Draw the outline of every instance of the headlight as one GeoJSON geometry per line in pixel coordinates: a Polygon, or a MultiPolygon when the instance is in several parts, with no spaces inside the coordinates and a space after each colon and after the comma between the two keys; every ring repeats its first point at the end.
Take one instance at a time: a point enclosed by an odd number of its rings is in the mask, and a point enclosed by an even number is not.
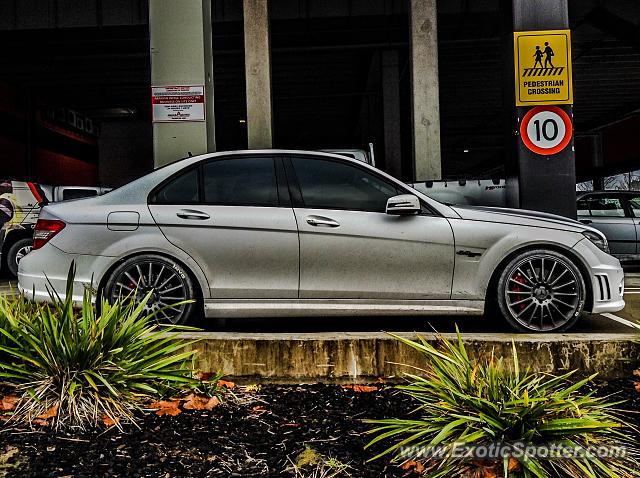
{"type": "Polygon", "coordinates": [[[607,240],[605,237],[591,231],[583,231],[583,235],[588,239],[597,247],[605,253],[609,254],[610,252],[607,240]]]}

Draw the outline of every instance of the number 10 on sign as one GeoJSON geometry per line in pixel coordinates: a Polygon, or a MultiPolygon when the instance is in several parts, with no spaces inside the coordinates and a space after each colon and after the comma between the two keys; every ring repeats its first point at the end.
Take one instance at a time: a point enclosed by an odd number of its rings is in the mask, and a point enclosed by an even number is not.
{"type": "Polygon", "coordinates": [[[520,135],[525,146],[533,152],[542,155],[550,155],[558,153],[564,149],[570,142],[572,135],[572,123],[568,114],[563,110],[556,106],[540,106],[533,108],[526,113],[522,120],[520,127],[520,135]]]}

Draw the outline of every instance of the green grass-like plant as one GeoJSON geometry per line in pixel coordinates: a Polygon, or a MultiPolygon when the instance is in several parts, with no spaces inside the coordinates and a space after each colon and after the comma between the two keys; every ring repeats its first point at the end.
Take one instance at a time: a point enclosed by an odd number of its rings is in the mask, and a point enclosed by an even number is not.
{"type": "Polygon", "coordinates": [[[0,379],[16,389],[21,398],[11,419],[31,423],[40,415],[50,418],[54,427],[75,426],[85,428],[107,418],[116,424],[127,422],[135,423],[134,412],[148,399],[166,394],[181,388],[193,387],[197,382],[192,377],[192,361],[195,351],[185,351],[185,347],[191,343],[177,339],[176,328],[159,328],[155,318],[142,312],[149,295],[136,306],[131,300],[116,301],[113,305],[102,299],[99,315],[91,301],[91,290],[85,290],[81,309],[74,311],[72,296],[75,270],[72,264],[69,273],[64,301],[51,290],[52,304],[39,305],[30,303],[23,297],[12,299],[0,296],[0,379]],[[52,411],[58,411],[52,418],[52,411]]]}
{"type": "Polygon", "coordinates": [[[512,364],[508,364],[500,357],[475,361],[470,359],[458,331],[458,341],[450,341],[440,336],[436,347],[419,334],[415,341],[391,334],[424,356],[426,366],[406,375],[407,383],[394,388],[413,398],[418,404],[414,419],[384,419],[366,421],[376,426],[368,432],[376,436],[367,444],[383,449],[372,460],[389,454],[394,462],[419,461],[425,465],[425,477],[443,477],[491,476],[552,478],[561,477],[598,477],[621,478],[640,476],[638,457],[637,432],[625,424],[625,419],[618,408],[621,402],[611,402],[609,398],[598,397],[585,389],[595,376],[575,381],[572,372],[558,376],[521,370],[514,343],[512,364]],[[593,455],[549,459],[525,454],[482,459],[448,453],[461,445],[488,446],[494,443],[511,445],[520,444],[540,446],[561,445],[570,450],[585,450],[589,447],[624,447],[626,452],[623,456],[600,457],[593,455]],[[432,446],[446,451],[439,457],[423,452],[432,446]]]}

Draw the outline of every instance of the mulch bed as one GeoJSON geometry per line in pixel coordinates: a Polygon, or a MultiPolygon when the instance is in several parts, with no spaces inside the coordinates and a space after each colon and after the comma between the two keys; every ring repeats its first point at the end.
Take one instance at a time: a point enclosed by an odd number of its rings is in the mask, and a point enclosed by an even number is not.
{"type": "Polygon", "coordinates": [[[211,411],[186,411],[176,416],[158,416],[153,413],[146,414],[139,423],[140,430],[128,425],[125,434],[116,430],[69,434],[38,430],[34,434],[15,431],[0,433],[0,441],[19,450],[11,459],[21,465],[8,471],[7,476],[95,477],[110,476],[143,477],[278,477],[295,476],[288,459],[294,461],[306,444],[326,457],[333,457],[352,467],[351,475],[361,477],[398,477],[415,475],[398,467],[388,465],[385,459],[365,463],[373,454],[362,449],[369,439],[361,434],[371,426],[360,422],[364,418],[403,417],[414,407],[408,399],[389,390],[358,392],[331,385],[310,385],[306,386],[263,386],[250,400],[220,405],[211,411]]]}
{"type": "MultiPolygon", "coordinates": [[[[176,416],[158,416],[151,412],[142,417],[139,430],[129,425],[124,433],[115,429],[69,434],[39,428],[32,432],[6,429],[0,433],[0,455],[12,446],[16,449],[8,462],[15,466],[0,468],[0,475],[26,477],[103,477],[112,476],[135,477],[280,477],[295,476],[289,464],[307,445],[327,457],[333,457],[351,466],[350,473],[352,477],[405,477],[418,476],[412,471],[389,465],[385,458],[367,463],[374,453],[363,449],[369,438],[361,434],[371,426],[361,422],[363,418],[407,417],[415,404],[405,397],[387,389],[368,392],[360,392],[333,385],[308,385],[304,386],[264,386],[249,399],[221,405],[210,411],[186,411],[176,416]]],[[[640,395],[635,391],[631,379],[597,384],[598,394],[618,392],[620,398],[631,399],[627,407],[640,411],[640,395]]],[[[639,415],[630,418],[640,424],[639,415]]]]}

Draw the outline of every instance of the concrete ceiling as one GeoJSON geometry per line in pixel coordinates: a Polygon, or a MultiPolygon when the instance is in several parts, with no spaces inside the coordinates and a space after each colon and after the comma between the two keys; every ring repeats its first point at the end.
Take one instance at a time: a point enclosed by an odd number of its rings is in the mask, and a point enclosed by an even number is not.
{"type": "MultiPolygon", "coordinates": [[[[282,0],[273,11],[274,113],[280,128],[276,135],[283,143],[338,144],[357,140],[364,104],[379,116],[380,83],[370,79],[375,66],[375,52],[387,47],[400,50],[402,87],[407,90],[408,42],[406,1],[315,0],[282,0]]],[[[0,62],[0,80],[15,84],[44,102],[74,108],[98,119],[108,119],[128,109],[138,118],[149,119],[149,63],[147,7],[145,0],[64,0],[41,2],[34,0],[0,0],[0,62]]],[[[504,63],[509,54],[507,23],[499,1],[440,0],[439,5],[439,44],[443,152],[449,175],[499,175],[504,161],[505,114],[512,106],[504,96],[503,85],[513,80],[504,63]]],[[[640,110],[640,3],[632,0],[571,0],[570,17],[573,40],[575,99],[574,115],[577,134],[587,133],[640,110]]],[[[242,61],[241,1],[221,0],[214,2],[214,33],[217,121],[219,134],[228,136],[230,146],[242,141],[244,110],[244,69],[242,61]]]]}

